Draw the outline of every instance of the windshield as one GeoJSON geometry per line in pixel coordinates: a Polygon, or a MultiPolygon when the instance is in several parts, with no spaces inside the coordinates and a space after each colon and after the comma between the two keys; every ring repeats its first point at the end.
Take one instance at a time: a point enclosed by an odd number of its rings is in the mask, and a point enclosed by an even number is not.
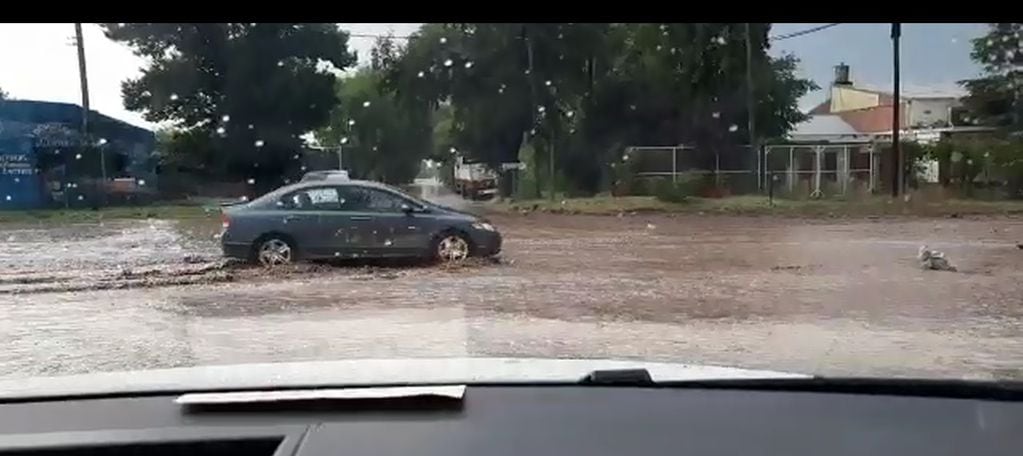
{"type": "Polygon", "coordinates": [[[1023,379],[1023,177],[1021,24],[681,23],[64,23],[0,25],[0,340],[0,379],[246,363],[464,357],[575,358],[665,362],[832,376],[1023,379]],[[334,170],[348,172],[306,183],[303,175],[334,170]]]}

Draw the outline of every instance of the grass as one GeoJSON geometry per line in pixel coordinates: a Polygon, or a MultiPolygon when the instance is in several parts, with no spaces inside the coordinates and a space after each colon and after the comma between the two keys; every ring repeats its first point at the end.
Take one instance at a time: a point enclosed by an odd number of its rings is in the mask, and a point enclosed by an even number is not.
{"type": "Polygon", "coordinates": [[[96,210],[88,209],[48,209],[26,210],[0,211],[0,224],[9,223],[47,223],[60,224],[97,222],[105,220],[128,219],[146,219],[150,218],[167,219],[196,219],[217,217],[220,209],[210,206],[169,204],[134,207],[109,207],[96,210]]]}
{"type": "Polygon", "coordinates": [[[853,200],[828,199],[820,200],[792,200],[775,198],[773,202],[763,196],[738,196],[722,198],[691,198],[685,203],[671,203],[660,201],[652,197],[639,196],[621,197],[599,196],[590,198],[571,198],[554,201],[544,200],[532,200],[495,203],[487,206],[490,211],[498,213],[521,213],[534,211],[556,213],[598,215],[614,215],[634,212],[749,215],[769,215],[803,217],[860,217],[890,215],[932,216],[985,215],[1023,215],[1023,201],[990,201],[951,199],[938,201],[896,200],[879,196],[853,200]]]}

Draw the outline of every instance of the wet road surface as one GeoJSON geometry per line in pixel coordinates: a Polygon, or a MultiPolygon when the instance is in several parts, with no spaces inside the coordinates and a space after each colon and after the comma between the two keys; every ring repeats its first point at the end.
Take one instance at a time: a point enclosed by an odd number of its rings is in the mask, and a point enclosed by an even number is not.
{"type": "Polygon", "coordinates": [[[836,375],[952,376],[974,378],[1023,378],[1023,252],[1014,247],[1023,236],[1023,221],[1016,219],[888,219],[868,221],[805,221],[750,217],[646,216],[606,217],[534,214],[491,217],[506,238],[503,264],[475,263],[456,268],[305,265],[271,271],[225,264],[218,259],[214,220],[191,224],[157,220],[52,228],[3,226],[0,236],[7,241],[0,255],[0,375],[12,377],[211,364],[351,358],[461,356],[614,357],[712,364],[836,375]],[[922,271],[913,259],[921,242],[945,252],[960,272],[922,271]]]}

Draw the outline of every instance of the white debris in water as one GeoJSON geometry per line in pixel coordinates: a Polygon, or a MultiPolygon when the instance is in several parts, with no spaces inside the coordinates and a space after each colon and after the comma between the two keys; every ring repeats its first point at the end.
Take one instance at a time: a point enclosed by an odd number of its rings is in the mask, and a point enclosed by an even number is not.
{"type": "Polygon", "coordinates": [[[956,271],[957,269],[949,263],[945,256],[944,252],[929,249],[927,245],[922,245],[918,251],[918,260],[922,269],[929,270],[933,270],[956,271]]]}

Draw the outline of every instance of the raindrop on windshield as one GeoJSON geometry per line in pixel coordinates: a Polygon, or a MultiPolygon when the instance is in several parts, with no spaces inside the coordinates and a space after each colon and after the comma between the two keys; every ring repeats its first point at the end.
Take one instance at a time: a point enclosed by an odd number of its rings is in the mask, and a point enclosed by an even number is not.
{"type": "Polygon", "coordinates": [[[76,154],[75,157],[76,160],[80,160],[82,157],[82,155],[80,154],[76,154]]]}
{"type": "Polygon", "coordinates": [[[108,142],[106,138],[100,138],[97,143],[97,144],[101,146],[106,144],[108,142]]]}
{"type": "Polygon", "coordinates": [[[13,179],[15,183],[19,183],[20,182],[20,178],[16,177],[13,179]]]}
{"type": "Polygon", "coordinates": [[[416,77],[423,78],[425,75],[424,71],[419,71],[416,77]]]}
{"type": "Polygon", "coordinates": [[[253,124],[249,124],[248,123],[247,128],[250,130],[254,129],[254,128],[253,124]]]}
{"type": "Polygon", "coordinates": [[[283,67],[284,65],[284,64],[283,60],[279,60],[277,63],[278,68],[279,67],[283,67]]]}
{"type": "Polygon", "coordinates": [[[354,126],[356,123],[357,122],[353,119],[349,119],[347,123],[350,126],[354,126]]]}
{"type": "Polygon", "coordinates": [[[444,64],[445,67],[449,67],[452,66],[453,62],[451,59],[446,59],[443,64],[444,64]]]}
{"type": "Polygon", "coordinates": [[[545,82],[545,86],[550,86],[552,85],[552,81],[550,80],[546,80],[545,82]]]}
{"type": "Polygon", "coordinates": [[[719,36],[715,38],[716,43],[720,45],[722,45],[726,44],[726,40],[723,36],[719,36]]]}
{"type": "Polygon", "coordinates": [[[80,201],[84,199],[84,196],[83,195],[79,195],[78,194],[77,199],[80,201]]]}
{"type": "Polygon", "coordinates": [[[537,109],[538,112],[543,113],[545,112],[545,107],[543,106],[539,106],[537,109]]]}
{"type": "Polygon", "coordinates": [[[455,154],[457,151],[458,150],[454,147],[450,147],[449,150],[449,151],[451,154],[455,154]]]}
{"type": "Polygon", "coordinates": [[[254,143],[255,147],[263,147],[264,143],[264,141],[262,140],[256,140],[254,143]]]}
{"type": "Polygon", "coordinates": [[[296,160],[300,158],[300,155],[299,154],[295,154],[294,156],[293,154],[293,159],[297,159],[296,160]]]}
{"type": "Polygon", "coordinates": [[[179,99],[179,97],[176,93],[172,93],[169,97],[169,98],[171,101],[175,101],[179,99]]]}
{"type": "Polygon", "coordinates": [[[307,167],[304,165],[300,167],[300,171],[304,171],[303,172],[307,170],[307,167]]]}
{"type": "Polygon", "coordinates": [[[364,101],[362,104],[363,107],[369,107],[371,104],[371,102],[369,101],[364,101]]]}
{"type": "Polygon", "coordinates": [[[248,197],[244,195],[240,197],[240,200],[243,201],[248,201],[248,197]]]}
{"type": "Polygon", "coordinates": [[[738,126],[734,124],[733,124],[729,126],[728,130],[731,132],[735,132],[738,130],[738,126]]]}
{"type": "Polygon", "coordinates": [[[716,119],[721,117],[719,112],[713,112],[712,115],[712,117],[716,119]]]}
{"type": "Polygon", "coordinates": [[[248,184],[250,185],[254,185],[256,181],[255,180],[254,178],[249,178],[247,181],[248,184]]]}
{"type": "Polygon", "coordinates": [[[340,139],[340,143],[342,144],[346,144],[349,142],[349,138],[347,137],[343,137],[340,139]]]}
{"type": "Polygon", "coordinates": [[[658,45],[654,48],[658,51],[661,51],[662,50],[662,46],[660,45],[658,45]]]}
{"type": "Polygon", "coordinates": [[[567,111],[566,114],[566,116],[570,118],[574,116],[574,111],[567,111]]]}
{"type": "Polygon", "coordinates": [[[216,129],[216,132],[221,135],[223,135],[226,133],[226,129],[225,128],[221,126],[216,129]]]}
{"type": "Polygon", "coordinates": [[[637,109],[636,105],[633,104],[629,106],[629,109],[633,111],[635,111],[637,109]]]}
{"type": "Polygon", "coordinates": [[[527,75],[531,74],[530,73],[530,71],[531,70],[528,69],[524,70],[524,73],[527,75]]]}
{"type": "Polygon", "coordinates": [[[139,179],[137,183],[138,183],[139,186],[144,186],[146,185],[146,181],[143,179],[139,179]]]}
{"type": "Polygon", "coordinates": [[[226,115],[223,115],[221,119],[222,119],[223,122],[227,122],[230,121],[230,116],[225,114],[226,115]]]}
{"type": "Polygon", "coordinates": [[[446,44],[447,42],[447,38],[445,37],[440,37],[439,39],[439,43],[442,44],[446,44]]]}
{"type": "Polygon", "coordinates": [[[472,61],[466,61],[464,65],[465,68],[468,69],[472,68],[474,64],[473,63],[472,61]]]}

